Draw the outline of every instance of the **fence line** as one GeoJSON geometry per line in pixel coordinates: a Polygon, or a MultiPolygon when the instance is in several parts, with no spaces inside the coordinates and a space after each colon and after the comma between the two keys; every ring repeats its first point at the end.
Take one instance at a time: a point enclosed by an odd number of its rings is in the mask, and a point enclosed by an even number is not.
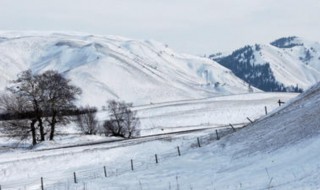
{"type": "MultiPolygon", "coordinates": [[[[117,168],[113,168],[105,166],[98,166],[94,168],[78,171],[74,171],[73,174],[47,178],[43,177],[39,179],[38,184],[35,180],[28,182],[20,182],[10,185],[0,185],[0,190],[59,190],[64,189],[69,190],[71,186],[74,187],[79,187],[79,189],[87,189],[85,181],[89,180],[116,177],[132,172],[137,171],[142,171],[150,169],[156,165],[168,160],[172,158],[177,158],[188,152],[192,149],[200,148],[214,141],[220,140],[223,137],[234,132],[239,129],[243,128],[255,122],[248,117],[246,118],[250,123],[245,124],[241,127],[235,128],[233,124],[225,125],[231,128],[225,128],[217,129],[213,132],[209,134],[203,135],[196,137],[192,143],[185,144],[183,143],[169,151],[161,153],[162,154],[157,153],[152,155],[147,159],[142,160],[136,159],[128,160],[128,163],[122,163],[123,167],[117,168]]],[[[271,189],[284,184],[280,184],[265,188],[265,187],[258,189],[271,189]]],[[[190,140],[190,137],[179,137],[180,139],[185,140],[190,140]]],[[[118,187],[110,187],[113,189],[117,189],[122,190],[124,188],[118,187]]],[[[268,112],[267,107],[265,107],[265,113],[267,116],[268,112]]],[[[254,189],[253,187],[247,186],[246,189],[254,189]]],[[[161,140],[160,138],[155,140],[161,140]]],[[[171,186],[170,182],[168,186],[171,186]]]]}
{"type": "MultiPolygon", "coordinates": [[[[34,181],[27,183],[16,183],[13,185],[0,186],[1,190],[10,190],[17,189],[26,190],[24,189],[31,190],[36,189],[47,190],[66,189],[72,184],[79,184],[87,180],[102,178],[114,177],[138,170],[146,170],[155,165],[167,160],[171,158],[178,157],[189,151],[190,149],[199,148],[213,141],[218,140],[215,134],[209,134],[208,135],[204,135],[195,138],[194,142],[190,143],[183,143],[177,147],[176,145],[176,150],[165,152],[161,154],[158,153],[149,158],[145,160],[133,159],[129,160],[128,167],[115,168],[111,168],[104,166],[99,167],[86,170],[75,171],[68,176],[64,176],[65,178],[61,180],[61,176],[48,178],[44,177],[40,178],[38,184],[34,181]]],[[[220,138],[224,136],[233,132],[232,128],[228,128],[219,130],[220,138]]],[[[186,139],[190,141],[190,138],[186,139]]]]}
{"type": "MultiPolygon", "coordinates": [[[[215,132],[197,137],[195,139],[193,143],[189,144],[183,144],[176,146],[176,150],[174,150],[160,154],[155,154],[147,160],[137,160],[131,159],[127,167],[117,168],[111,168],[104,166],[100,166],[96,168],[79,171],[74,171],[72,175],[66,176],[62,176],[65,179],[61,179],[61,176],[47,178],[43,177],[40,178],[38,184],[34,181],[27,183],[16,183],[13,185],[7,185],[5,186],[0,184],[0,190],[9,190],[18,189],[24,190],[28,189],[32,190],[36,189],[47,190],[65,189],[69,189],[71,184],[79,184],[87,180],[103,178],[115,177],[137,170],[146,170],[155,165],[172,158],[181,156],[184,152],[188,152],[190,149],[199,148],[203,147],[205,145],[210,143],[210,142],[219,140],[223,137],[236,131],[232,124],[228,124],[229,128],[216,129],[215,132]]],[[[190,140],[190,137],[179,137],[183,140],[190,140]]],[[[236,128],[239,129],[249,126],[245,123],[242,127],[236,128]]]]}

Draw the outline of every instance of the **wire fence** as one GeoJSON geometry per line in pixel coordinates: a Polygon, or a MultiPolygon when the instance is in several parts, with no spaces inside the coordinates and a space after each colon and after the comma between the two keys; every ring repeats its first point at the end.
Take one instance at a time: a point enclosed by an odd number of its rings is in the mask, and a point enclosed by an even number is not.
{"type": "MultiPolygon", "coordinates": [[[[90,169],[80,170],[72,172],[68,171],[61,171],[56,175],[52,175],[49,177],[45,177],[28,179],[28,182],[19,180],[10,182],[10,184],[0,184],[0,190],[78,190],[89,190],[91,182],[89,181],[100,179],[115,177],[131,173],[134,171],[142,171],[151,169],[160,164],[174,158],[182,156],[195,149],[200,148],[220,139],[221,138],[249,125],[243,123],[243,126],[235,128],[231,123],[229,126],[224,126],[225,128],[216,129],[212,132],[207,134],[198,136],[199,137],[190,136],[174,137],[176,141],[177,138],[184,140],[177,146],[173,146],[170,150],[152,155],[143,155],[145,157],[129,160],[125,163],[115,163],[91,167],[90,169]],[[118,167],[111,167],[113,166],[120,166],[118,167]]],[[[290,183],[290,181],[284,182],[279,182],[276,186],[272,183],[276,183],[270,179],[269,184],[260,188],[253,186],[240,184],[236,187],[227,186],[223,189],[262,189],[260,190],[271,189],[290,183]]],[[[180,189],[193,189],[192,184],[182,184],[180,189]]],[[[126,187],[112,187],[112,185],[107,187],[110,190],[123,190],[128,188],[126,187]]],[[[169,181],[168,186],[169,189],[178,189],[173,185],[181,185],[179,184],[171,184],[169,181]]],[[[168,137],[154,140],[158,140],[173,141],[172,137],[168,137]]],[[[267,110],[265,106],[265,114],[268,115],[267,110]]],[[[249,123],[254,123],[248,117],[249,123]]],[[[208,184],[208,186],[212,186],[214,189],[214,184],[208,184]]],[[[77,136],[81,134],[73,134],[77,136]]]]}
{"type": "MultiPolygon", "coordinates": [[[[18,181],[13,183],[10,185],[0,186],[0,190],[87,190],[96,189],[101,190],[98,188],[94,188],[98,182],[106,183],[104,179],[119,177],[126,174],[129,174],[135,171],[144,171],[153,169],[155,166],[167,161],[174,159],[189,153],[199,148],[203,147],[240,129],[240,128],[235,129],[230,127],[228,128],[216,130],[208,134],[197,136],[199,137],[189,136],[178,137],[183,140],[178,146],[173,146],[170,150],[160,153],[152,155],[146,155],[142,158],[129,160],[126,162],[120,162],[108,167],[103,165],[91,167],[90,169],[81,170],[60,174],[56,176],[46,177],[38,179],[33,179],[26,182],[22,182],[18,181]],[[113,166],[120,166],[118,167],[111,167],[113,166]],[[104,180],[102,181],[95,181],[97,180],[104,180]]],[[[264,185],[250,184],[241,183],[237,184],[226,184],[223,186],[216,186],[213,182],[206,184],[202,184],[202,186],[206,186],[214,189],[233,189],[260,190],[275,189],[285,187],[289,184],[303,179],[312,173],[311,171],[310,174],[305,174],[304,176],[296,177],[292,177],[292,179],[282,180],[276,180],[281,178],[281,176],[269,176],[264,185]]],[[[173,190],[192,189],[197,189],[197,186],[192,184],[179,183],[178,179],[173,179],[167,183],[167,189],[173,190]]],[[[108,186],[101,189],[116,190],[127,190],[128,186],[124,185],[120,187],[108,183],[108,186]]],[[[152,184],[142,183],[140,182],[134,187],[128,189],[151,189],[147,187],[152,187],[152,184]]],[[[170,137],[164,140],[175,142],[170,137]]]]}
{"type": "MultiPolygon", "coordinates": [[[[234,132],[234,129],[230,128],[226,128],[222,129],[218,129],[213,132],[209,134],[198,136],[197,138],[188,136],[177,137],[182,140],[178,146],[173,146],[172,149],[165,152],[159,153],[152,155],[144,155],[144,157],[130,160],[126,163],[112,163],[112,166],[120,166],[118,167],[111,167],[109,163],[109,167],[101,165],[102,166],[96,166],[89,169],[74,171],[75,172],[66,173],[61,171],[59,175],[55,176],[45,177],[38,179],[32,179],[27,182],[23,182],[17,181],[10,184],[0,186],[0,190],[69,190],[71,187],[76,190],[79,185],[79,189],[83,190],[85,182],[90,180],[106,178],[115,177],[135,171],[140,171],[152,169],[156,165],[176,157],[182,156],[193,149],[202,147],[214,141],[218,140],[222,137],[234,132]]],[[[169,141],[173,141],[173,138],[166,138],[162,140],[169,141]]]]}

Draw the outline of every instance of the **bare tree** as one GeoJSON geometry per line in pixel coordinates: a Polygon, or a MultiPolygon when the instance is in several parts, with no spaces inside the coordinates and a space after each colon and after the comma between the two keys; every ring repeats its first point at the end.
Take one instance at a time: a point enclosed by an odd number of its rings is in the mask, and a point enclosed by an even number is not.
{"type": "Polygon", "coordinates": [[[32,105],[30,109],[33,109],[27,111],[33,112],[34,117],[35,117],[38,124],[40,135],[40,141],[44,141],[45,140],[45,136],[43,123],[42,118],[43,120],[43,107],[40,105],[42,104],[44,100],[40,98],[43,91],[39,86],[39,82],[33,74],[31,70],[27,70],[19,74],[17,80],[12,81],[12,85],[6,89],[9,91],[20,99],[24,99],[25,103],[25,104],[32,105]]]}
{"type": "MultiPolygon", "coordinates": [[[[75,86],[70,84],[70,80],[65,79],[62,75],[55,71],[48,71],[42,74],[35,75],[29,70],[18,75],[18,79],[13,81],[11,86],[6,89],[12,94],[9,96],[3,96],[2,100],[4,111],[10,114],[17,115],[18,119],[28,119],[30,124],[33,140],[33,144],[36,144],[37,134],[35,125],[38,121],[38,125],[40,137],[40,141],[45,141],[45,127],[43,123],[44,119],[49,123],[50,129],[49,128],[50,134],[49,139],[53,141],[56,123],[69,121],[64,114],[71,110],[76,108],[74,101],[76,100],[77,96],[81,94],[81,89],[75,86]]],[[[17,127],[15,122],[10,124],[7,122],[6,131],[17,131],[17,128],[11,130],[9,126],[13,127],[17,127]]]]}
{"type": "Polygon", "coordinates": [[[76,115],[76,122],[82,132],[89,135],[93,135],[97,133],[98,129],[98,122],[96,118],[96,116],[97,108],[86,106],[85,108],[81,108],[79,109],[84,111],[84,113],[76,115]]]}
{"type": "Polygon", "coordinates": [[[55,71],[50,70],[36,77],[39,82],[39,86],[42,91],[41,98],[43,101],[43,105],[45,109],[46,114],[51,117],[47,117],[47,121],[50,126],[50,135],[48,139],[53,140],[55,132],[55,127],[58,122],[63,122],[65,123],[69,121],[64,115],[63,112],[67,110],[75,109],[76,107],[74,103],[78,96],[82,93],[80,88],[70,84],[71,81],[65,78],[59,73],[55,71]]]}
{"type": "Polygon", "coordinates": [[[108,101],[108,104],[107,109],[109,113],[110,119],[105,122],[103,126],[104,126],[105,130],[105,134],[109,136],[116,136],[125,138],[129,138],[140,135],[139,124],[140,126],[139,118],[135,115],[137,115],[137,111],[134,111],[130,108],[132,108],[132,104],[127,103],[123,102],[118,102],[114,100],[110,100],[112,101],[108,101]]]}
{"type": "Polygon", "coordinates": [[[11,94],[2,94],[0,97],[0,108],[1,112],[6,114],[6,120],[1,121],[1,125],[0,129],[2,133],[6,134],[12,137],[19,137],[21,141],[29,138],[31,133],[32,140],[32,144],[35,145],[37,144],[35,122],[36,124],[37,119],[34,115],[30,110],[31,105],[28,104],[28,101],[20,97],[10,93],[11,94]]]}

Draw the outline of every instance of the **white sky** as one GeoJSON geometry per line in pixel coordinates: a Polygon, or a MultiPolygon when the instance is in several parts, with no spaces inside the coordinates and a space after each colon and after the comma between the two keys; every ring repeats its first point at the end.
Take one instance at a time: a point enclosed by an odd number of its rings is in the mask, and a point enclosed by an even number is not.
{"type": "Polygon", "coordinates": [[[191,53],[200,55],[212,53],[219,51],[230,51],[247,44],[260,43],[267,43],[279,37],[295,35],[318,41],[320,40],[320,0],[0,0],[0,30],[67,31],[75,31],[95,34],[116,35],[140,39],[153,39],[167,44],[177,51],[191,53]]]}

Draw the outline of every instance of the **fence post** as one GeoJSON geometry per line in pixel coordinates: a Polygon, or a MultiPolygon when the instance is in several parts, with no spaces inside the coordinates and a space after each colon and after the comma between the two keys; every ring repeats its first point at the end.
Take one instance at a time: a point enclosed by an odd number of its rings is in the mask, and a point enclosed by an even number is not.
{"type": "Polygon", "coordinates": [[[107,173],[105,165],[104,167],[104,173],[105,177],[107,177],[107,173]]]}
{"type": "Polygon", "coordinates": [[[181,156],[181,154],[179,146],[177,146],[178,155],[181,156]]]}
{"type": "Polygon", "coordinates": [[[158,157],[156,153],[155,155],[155,160],[158,165],[158,157]]]}
{"type": "MultiPolygon", "coordinates": [[[[44,189],[43,177],[41,177],[41,190],[45,190],[44,189]]],[[[0,185],[0,190],[1,190],[1,186],[0,185]]]]}
{"type": "Polygon", "coordinates": [[[74,172],[74,183],[77,183],[76,172],[74,172]]]}
{"type": "Polygon", "coordinates": [[[252,123],[254,122],[248,117],[247,116],[247,120],[251,121],[249,122],[252,123]]]}
{"type": "Polygon", "coordinates": [[[131,158],[131,170],[133,171],[134,170],[133,161],[131,158]]]}
{"type": "Polygon", "coordinates": [[[218,132],[218,130],[215,130],[217,139],[218,141],[220,138],[218,132]]]}
{"type": "Polygon", "coordinates": [[[229,124],[235,133],[236,130],[232,124],[229,124]]]}
{"type": "Polygon", "coordinates": [[[200,138],[198,136],[197,139],[198,147],[201,147],[200,140],[200,138]]]}
{"type": "Polygon", "coordinates": [[[265,114],[267,115],[268,114],[267,107],[266,105],[265,107],[265,114]]]}

